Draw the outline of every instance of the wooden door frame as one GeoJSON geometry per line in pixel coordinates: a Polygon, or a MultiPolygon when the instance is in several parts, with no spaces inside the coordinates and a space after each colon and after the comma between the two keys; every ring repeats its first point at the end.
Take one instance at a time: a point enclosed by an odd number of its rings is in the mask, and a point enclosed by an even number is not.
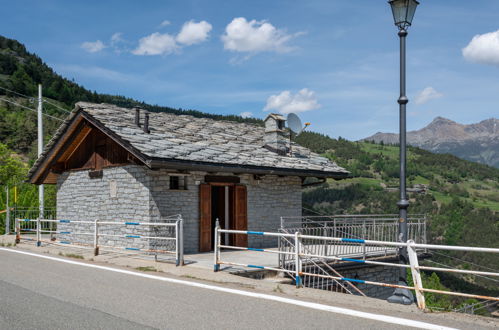
{"type": "MultiPolygon", "coordinates": [[[[214,186],[225,186],[234,187],[232,199],[229,195],[229,211],[231,215],[230,218],[229,225],[231,228],[236,226],[237,221],[236,220],[238,208],[236,205],[236,193],[237,187],[244,187],[245,195],[246,195],[244,208],[245,214],[244,219],[239,219],[239,222],[243,221],[245,224],[245,228],[236,228],[239,230],[247,230],[247,210],[248,206],[247,193],[247,186],[243,184],[223,182],[209,182],[200,184],[200,190],[199,196],[200,200],[199,204],[200,206],[199,237],[199,252],[207,252],[211,250],[211,245],[213,238],[213,232],[208,239],[206,236],[207,229],[202,227],[209,223],[209,231],[212,232],[212,213],[211,215],[212,192],[211,188],[214,186]],[[201,188],[202,187],[210,187],[209,194],[209,206],[203,203],[201,190],[207,188],[201,188]],[[208,209],[203,211],[203,204],[208,209]],[[209,214],[209,222],[206,217],[207,213],[209,214]],[[208,241],[204,241],[205,238],[208,241]]],[[[236,246],[243,246],[247,247],[247,235],[233,235],[232,240],[236,246]]]]}

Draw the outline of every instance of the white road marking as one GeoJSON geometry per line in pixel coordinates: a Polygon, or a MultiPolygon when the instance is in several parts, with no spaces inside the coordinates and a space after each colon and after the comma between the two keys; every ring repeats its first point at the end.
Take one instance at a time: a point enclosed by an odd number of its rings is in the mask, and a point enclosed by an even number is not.
{"type": "Polygon", "coordinates": [[[114,268],[68,260],[55,257],[42,255],[34,253],[4,248],[0,248],[3,251],[27,255],[55,261],[81,266],[109,271],[140,277],[178,284],[215,291],[228,293],[256,298],[284,303],[308,308],[323,311],[363,318],[378,321],[400,325],[425,329],[456,330],[456,329],[424,322],[383,315],[374,314],[350,309],[315,303],[259,293],[250,292],[242,290],[234,289],[175,279],[114,268]]]}

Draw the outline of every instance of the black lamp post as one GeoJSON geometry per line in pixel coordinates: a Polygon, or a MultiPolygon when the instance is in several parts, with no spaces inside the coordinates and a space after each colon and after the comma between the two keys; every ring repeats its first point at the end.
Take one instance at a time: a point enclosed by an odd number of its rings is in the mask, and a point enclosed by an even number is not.
{"type": "MultiPolygon", "coordinates": [[[[399,30],[398,35],[400,38],[400,96],[398,100],[400,116],[399,132],[400,140],[400,176],[399,181],[400,199],[397,204],[399,211],[399,220],[398,241],[403,243],[407,242],[408,237],[407,214],[409,203],[407,199],[406,186],[406,105],[408,102],[406,95],[406,43],[407,29],[411,24],[417,6],[419,2],[415,0],[389,0],[393,15],[395,24],[399,30]]],[[[412,304],[414,300],[412,293],[407,289],[396,288],[392,296],[388,297],[388,302],[404,304],[412,304]]],[[[407,248],[403,247],[398,250],[399,258],[400,264],[407,264],[408,259],[407,248]]],[[[399,285],[407,285],[406,272],[406,268],[400,268],[399,281],[399,285]]]]}

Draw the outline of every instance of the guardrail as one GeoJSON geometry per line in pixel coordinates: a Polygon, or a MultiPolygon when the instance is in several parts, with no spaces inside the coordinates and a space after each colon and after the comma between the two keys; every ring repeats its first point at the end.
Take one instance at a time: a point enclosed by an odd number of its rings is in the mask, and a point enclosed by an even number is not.
{"type": "Polygon", "coordinates": [[[150,253],[155,255],[162,254],[174,254],[177,266],[184,264],[183,247],[183,220],[179,214],[162,219],[163,222],[117,221],[100,221],[96,219],[92,221],[81,221],[62,219],[15,219],[16,242],[23,240],[35,241],[38,247],[43,242],[51,244],[89,249],[93,249],[95,257],[99,254],[100,250],[126,251],[128,253],[150,253]]]}
{"type": "Polygon", "coordinates": [[[460,269],[453,269],[425,266],[419,266],[417,249],[431,249],[492,253],[499,253],[499,249],[495,248],[452,246],[425,244],[418,244],[411,240],[404,243],[347,238],[303,235],[297,231],[293,234],[234,230],[222,229],[217,225],[215,230],[214,259],[214,271],[219,271],[222,264],[233,265],[261,269],[268,269],[291,274],[297,287],[301,287],[303,283],[303,276],[309,276],[323,278],[342,282],[371,285],[395,288],[403,288],[415,291],[418,306],[421,310],[426,308],[424,292],[443,294],[495,301],[499,301],[499,297],[494,297],[424,288],[421,278],[420,271],[424,270],[442,272],[449,272],[487,276],[499,276],[498,272],[489,272],[460,269]],[[303,258],[315,258],[319,259],[382,266],[407,268],[411,269],[414,286],[410,286],[349,278],[338,276],[319,274],[303,271],[303,258]],[[303,249],[303,240],[312,240],[338,242],[348,244],[356,244],[366,246],[386,246],[396,248],[407,247],[410,265],[354,258],[305,253],[303,249]],[[294,271],[280,267],[271,267],[229,262],[224,262],[221,258],[221,248],[233,250],[244,250],[291,255],[294,257],[294,271]],[[268,236],[286,238],[294,241],[294,251],[277,251],[266,249],[239,247],[220,244],[222,233],[234,234],[268,236]]]}

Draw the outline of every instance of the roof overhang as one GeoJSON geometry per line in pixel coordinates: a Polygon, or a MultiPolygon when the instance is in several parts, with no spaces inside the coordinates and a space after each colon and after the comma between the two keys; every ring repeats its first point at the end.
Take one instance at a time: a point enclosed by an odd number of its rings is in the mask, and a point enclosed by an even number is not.
{"type": "Polygon", "coordinates": [[[332,178],[338,180],[349,178],[351,173],[347,172],[330,172],[314,170],[305,170],[286,168],[263,167],[248,165],[210,163],[208,162],[201,162],[177,160],[171,159],[169,160],[153,158],[147,162],[149,168],[156,169],[164,168],[171,169],[176,169],[190,171],[222,172],[256,174],[259,175],[271,175],[294,176],[305,177],[332,178]]]}

